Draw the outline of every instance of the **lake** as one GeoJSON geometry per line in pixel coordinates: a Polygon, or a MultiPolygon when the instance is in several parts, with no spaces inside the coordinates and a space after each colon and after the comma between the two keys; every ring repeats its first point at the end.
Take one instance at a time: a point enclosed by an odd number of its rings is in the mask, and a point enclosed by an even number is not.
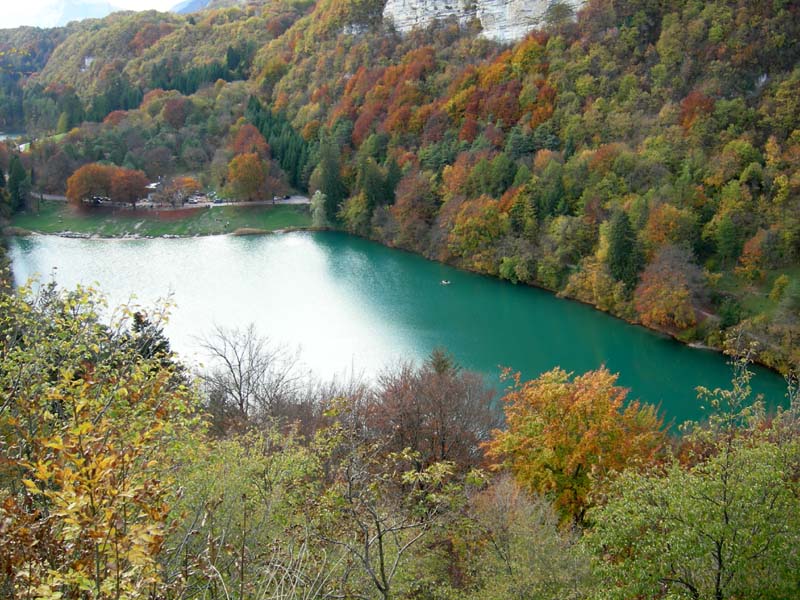
{"type": "MultiPolygon", "coordinates": [[[[215,236],[183,239],[89,240],[44,236],[11,239],[10,251],[17,283],[36,275],[70,288],[78,283],[93,284],[107,295],[112,305],[134,300],[147,307],[168,296],[176,304],[166,330],[174,348],[189,360],[200,360],[197,337],[208,333],[213,324],[244,327],[251,322],[272,341],[300,348],[305,365],[322,378],[353,373],[368,377],[397,360],[422,361],[436,347],[446,347],[463,367],[481,372],[498,388],[500,366],[511,367],[530,379],[556,366],[579,373],[605,365],[619,375],[619,384],[631,388],[631,396],[662,406],[669,420],[681,421],[703,416],[694,387],[725,387],[732,376],[725,357],[714,352],[690,348],[666,337],[626,323],[581,304],[556,297],[547,292],[465,272],[358,238],[335,232],[298,232],[254,237],[215,236]]],[[[765,369],[755,368],[754,389],[765,394],[771,406],[785,402],[784,379],[765,369]]]]}

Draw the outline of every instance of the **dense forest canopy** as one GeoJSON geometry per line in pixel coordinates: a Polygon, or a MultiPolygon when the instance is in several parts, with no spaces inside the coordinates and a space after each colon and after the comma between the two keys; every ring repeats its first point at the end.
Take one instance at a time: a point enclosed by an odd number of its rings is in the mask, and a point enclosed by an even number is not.
{"type": "MultiPolygon", "coordinates": [[[[794,1],[682,0],[675,2],[590,0],[573,19],[567,6],[548,12],[541,29],[507,46],[480,37],[480,23],[442,22],[402,35],[382,15],[383,3],[374,0],[254,2],[187,15],[123,13],[54,30],[11,30],[0,33],[3,60],[0,122],[40,138],[21,158],[34,188],[63,194],[68,178],[83,165],[99,162],[144,172],[149,178],[184,177],[246,200],[294,190],[316,192],[316,221],[476,271],[553,290],[636,322],[719,348],[733,326],[760,345],[759,360],[787,373],[798,361],[800,282],[800,209],[798,205],[800,6],[794,1]],[[254,155],[235,140],[252,124],[267,145],[254,155]]],[[[9,171],[11,151],[0,152],[0,168],[9,171]]],[[[21,207],[25,182],[9,204],[21,207]]]]}

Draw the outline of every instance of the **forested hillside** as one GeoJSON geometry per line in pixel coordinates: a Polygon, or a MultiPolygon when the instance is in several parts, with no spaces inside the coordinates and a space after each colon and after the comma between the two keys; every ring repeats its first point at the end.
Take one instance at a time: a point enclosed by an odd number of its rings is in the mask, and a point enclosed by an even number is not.
{"type": "MultiPolygon", "coordinates": [[[[36,143],[22,159],[38,187],[58,193],[79,166],[100,161],[143,171],[149,176],[193,175],[204,185],[251,198],[292,188],[322,193],[315,203],[316,224],[337,227],[472,270],[546,288],[688,340],[720,346],[727,330],[738,326],[741,340],[758,342],[760,360],[786,372],[799,361],[800,316],[800,3],[794,1],[718,0],[590,0],[574,20],[567,10],[550,10],[542,29],[506,47],[479,37],[479,25],[444,22],[401,36],[382,17],[383,4],[376,0],[253,3],[184,16],[152,13],[120,14],[65,30],[27,34],[31,59],[15,64],[4,98],[26,98],[25,126],[32,135],[67,134],[36,143]],[[263,175],[246,182],[250,166],[263,175]]],[[[0,104],[0,120],[19,121],[19,104],[0,104]]],[[[20,31],[0,34],[2,47],[17,48],[20,31]]]]}

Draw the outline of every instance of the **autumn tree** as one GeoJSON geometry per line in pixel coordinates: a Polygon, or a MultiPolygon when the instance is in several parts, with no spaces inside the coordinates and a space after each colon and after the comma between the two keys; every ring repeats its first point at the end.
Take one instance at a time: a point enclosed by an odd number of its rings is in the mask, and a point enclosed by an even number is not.
{"type": "Polygon", "coordinates": [[[267,163],[260,158],[258,154],[254,152],[235,156],[230,162],[228,169],[228,182],[236,196],[246,200],[255,200],[265,195],[265,185],[267,177],[267,163]]]}
{"type": "Polygon", "coordinates": [[[519,483],[530,492],[550,497],[563,517],[582,522],[586,511],[593,503],[592,493],[614,473],[630,466],[651,464],[659,455],[665,442],[661,419],[653,406],[627,400],[627,389],[616,386],[617,376],[604,368],[575,377],[557,368],[533,380],[521,382],[519,374],[514,376],[514,387],[503,399],[505,405],[506,429],[494,431],[492,440],[485,445],[488,458],[496,460],[496,466],[510,469],[519,483]]]}
{"type": "Polygon", "coordinates": [[[647,222],[641,235],[650,257],[656,252],[659,247],[669,244],[682,245],[692,250],[697,239],[697,220],[695,215],[687,209],[680,209],[668,203],[661,203],[651,208],[647,222]]]}
{"type": "Polygon", "coordinates": [[[198,192],[201,188],[200,182],[193,177],[185,176],[177,176],[168,181],[165,186],[163,192],[164,197],[174,204],[183,204],[185,199],[198,192]]]}
{"type": "Polygon", "coordinates": [[[192,106],[191,101],[183,97],[175,97],[167,100],[164,104],[161,114],[163,120],[175,129],[180,129],[184,124],[192,106]]]}
{"type": "Polygon", "coordinates": [[[449,236],[449,248],[454,255],[462,257],[466,265],[494,275],[497,270],[497,262],[494,255],[495,244],[508,230],[508,215],[502,212],[497,201],[484,196],[475,200],[464,202],[458,213],[452,230],[449,236]]]}
{"type": "Polygon", "coordinates": [[[745,242],[744,246],[737,265],[735,269],[736,273],[752,280],[760,279],[764,277],[765,257],[765,247],[768,236],[767,231],[763,229],[759,229],[754,236],[745,242]]]}
{"type": "Polygon", "coordinates": [[[235,155],[255,153],[262,159],[265,160],[269,158],[270,150],[266,140],[259,130],[248,122],[240,127],[231,145],[231,149],[235,155]]]}
{"type": "Polygon", "coordinates": [[[561,294],[593,305],[602,310],[617,314],[625,310],[629,304],[623,282],[617,280],[611,276],[606,265],[593,256],[581,260],[580,269],[572,272],[561,294]]]}
{"type": "Polygon", "coordinates": [[[399,452],[408,448],[419,455],[422,467],[438,461],[451,461],[463,469],[478,466],[482,460],[481,443],[488,440],[491,432],[499,423],[499,413],[493,409],[493,392],[485,387],[480,375],[463,370],[443,350],[435,350],[420,368],[406,363],[381,374],[378,379],[376,392],[369,406],[368,426],[381,438],[387,440],[391,450],[399,452]]]}
{"type": "Polygon", "coordinates": [[[130,343],[131,311],[124,310],[110,323],[100,321],[101,302],[85,289],[65,293],[45,285],[37,295],[23,287],[16,295],[0,295],[0,439],[3,534],[0,538],[0,589],[6,598],[77,598],[89,596],[100,599],[138,598],[148,596],[161,582],[161,558],[168,529],[168,515],[174,491],[170,477],[175,457],[171,450],[190,437],[195,399],[160,357],[146,358],[130,343]]]}
{"type": "Polygon", "coordinates": [[[645,269],[634,295],[634,305],[643,323],[651,327],[663,327],[683,329],[693,326],[696,322],[695,304],[700,298],[704,278],[701,271],[694,262],[691,252],[683,247],[667,245],[661,248],[652,261],[645,269]]]}
{"type": "Polygon", "coordinates": [[[122,168],[111,168],[110,181],[110,196],[113,202],[130,204],[135,208],[136,202],[146,196],[149,181],[145,174],[141,171],[122,168]]]}
{"type": "Polygon", "coordinates": [[[128,203],[135,207],[136,202],[145,196],[148,180],[143,172],[119,167],[91,163],[83,166],[76,170],[67,182],[67,199],[74,204],[79,204],[85,200],[96,196],[110,198],[113,202],[128,203]]]}
{"type": "Polygon", "coordinates": [[[397,243],[402,247],[410,249],[421,250],[426,247],[426,238],[435,217],[438,204],[438,198],[434,187],[428,174],[413,170],[407,173],[400,181],[397,187],[395,204],[391,208],[391,212],[398,224],[398,232],[397,243]]]}
{"type": "Polygon", "coordinates": [[[66,196],[70,203],[79,204],[84,200],[95,196],[106,197],[110,196],[111,182],[111,171],[108,166],[92,163],[81,167],[74,172],[67,181],[67,189],[66,196]]]}
{"type": "Polygon", "coordinates": [[[363,422],[351,417],[351,400],[344,400],[334,404],[329,414],[336,414],[336,422],[322,433],[324,444],[319,451],[332,458],[328,468],[332,483],[313,504],[321,514],[317,528],[321,542],[344,553],[349,565],[342,576],[340,594],[345,597],[364,596],[389,600],[396,597],[396,581],[413,550],[431,535],[432,531],[457,510],[460,487],[453,476],[453,464],[446,462],[435,462],[420,470],[418,456],[409,450],[398,453],[387,452],[382,440],[368,440],[363,435],[363,422]]]}

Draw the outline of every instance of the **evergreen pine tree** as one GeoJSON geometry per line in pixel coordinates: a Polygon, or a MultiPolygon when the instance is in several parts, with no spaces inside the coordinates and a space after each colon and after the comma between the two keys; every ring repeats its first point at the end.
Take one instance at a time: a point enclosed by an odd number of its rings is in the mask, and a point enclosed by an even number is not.
{"type": "Polygon", "coordinates": [[[385,180],[380,168],[372,159],[368,158],[361,162],[359,166],[359,187],[364,193],[367,199],[368,207],[370,211],[379,205],[387,204],[385,180]]]}
{"type": "Polygon", "coordinates": [[[11,210],[16,211],[20,210],[24,207],[30,188],[30,181],[27,173],[24,168],[18,155],[13,155],[10,160],[9,167],[8,188],[11,210]]]}
{"type": "Polygon", "coordinates": [[[322,192],[326,197],[326,214],[328,222],[333,223],[337,221],[337,215],[339,206],[346,196],[347,191],[341,177],[341,166],[339,160],[339,154],[333,143],[330,139],[326,139],[321,142],[320,149],[320,188],[322,192]]]}
{"type": "Polygon", "coordinates": [[[386,176],[385,181],[386,193],[386,197],[385,201],[389,204],[394,204],[396,197],[396,188],[402,178],[403,174],[401,169],[394,157],[391,157],[386,164],[386,176]]]}
{"type": "Polygon", "coordinates": [[[717,253],[724,263],[731,263],[737,258],[741,250],[742,243],[740,234],[736,225],[727,213],[718,222],[715,234],[715,239],[717,246],[717,253]]]}
{"type": "Polygon", "coordinates": [[[607,259],[609,270],[614,277],[623,282],[629,290],[633,288],[638,278],[638,274],[642,266],[642,256],[638,244],[635,233],[625,212],[620,210],[613,215],[610,221],[609,236],[609,246],[607,259]]]}

